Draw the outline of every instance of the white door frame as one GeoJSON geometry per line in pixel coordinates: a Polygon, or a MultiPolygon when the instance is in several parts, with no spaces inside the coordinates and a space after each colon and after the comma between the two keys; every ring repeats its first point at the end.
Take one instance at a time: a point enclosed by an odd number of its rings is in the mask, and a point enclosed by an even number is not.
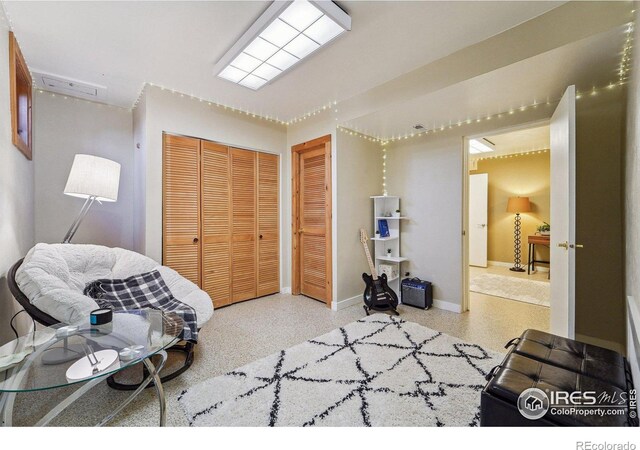
{"type": "Polygon", "coordinates": [[[469,152],[468,154],[469,142],[472,139],[478,139],[490,135],[500,134],[532,128],[550,124],[550,119],[545,119],[521,124],[493,129],[482,133],[465,136],[462,137],[463,142],[462,149],[462,181],[462,191],[463,195],[462,208],[462,262],[463,266],[462,287],[462,305],[461,312],[465,312],[470,309],[469,294],[469,202],[469,152]]]}

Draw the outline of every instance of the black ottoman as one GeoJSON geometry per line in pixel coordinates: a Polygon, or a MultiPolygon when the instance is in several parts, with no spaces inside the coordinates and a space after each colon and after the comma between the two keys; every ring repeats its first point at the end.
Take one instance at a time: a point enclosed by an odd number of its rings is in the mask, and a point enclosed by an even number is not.
{"type": "Polygon", "coordinates": [[[634,388],[626,359],[616,352],[535,330],[527,330],[518,338],[511,340],[506,347],[512,347],[500,365],[494,368],[487,377],[488,382],[481,394],[481,407],[480,422],[481,426],[638,426],[636,411],[630,412],[628,405],[628,393],[634,388]],[[517,403],[521,393],[530,388],[538,388],[550,396],[555,396],[557,392],[565,393],[588,392],[603,393],[616,400],[615,404],[624,406],[622,414],[586,415],[582,409],[554,408],[564,414],[552,414],[550,410],[540,418],[533,420],[524,417],[518,409],[517,403]]]}

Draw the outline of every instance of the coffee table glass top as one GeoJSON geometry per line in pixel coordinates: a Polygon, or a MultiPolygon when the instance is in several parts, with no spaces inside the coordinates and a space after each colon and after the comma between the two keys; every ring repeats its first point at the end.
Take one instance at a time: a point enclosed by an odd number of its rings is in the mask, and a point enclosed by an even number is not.
{"type": "Polygon", "coordinates": [[[8,365],[12,357],[18,363],[0,369],[0,392],[22,392],[43,390],[66,386],[102,377],[106,377],[133,365],[177,343],[185,323],[178,313],[164,313],[158,309],[115,311],[112,322],[101,326],[90,325],[88,317],[84,322],[71,325],[60,324],[41,329],[33,333],[15,340],[2,347],[1,360],[8,365]],[[94,367],[90,362],[98,362],[94,367]]]}

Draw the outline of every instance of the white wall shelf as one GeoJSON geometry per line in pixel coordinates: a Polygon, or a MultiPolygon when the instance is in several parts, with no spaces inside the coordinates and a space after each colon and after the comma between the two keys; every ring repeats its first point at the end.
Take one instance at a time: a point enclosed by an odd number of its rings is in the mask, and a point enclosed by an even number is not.
{"type": "Polygon", "coordinates": [[[404,257],[384,256],[376,256],[376,259],[382,261],[397,263],[408,261],[408,258],[404,257]]]}
{"type": "Polygon", "coordinates": [[[372,196],[374,204],[373,218],[375,234],[371,239],[374,244],[374,255],[376,267],[379,273],[381,273],[381,265],[392,266],[393,276],[387,276],[388,285],[396,292],[400,298],[400,281],[403,276],[403,272],[401,267],[402,263],[408,261],[408,258],[400,256],[401,243],[400,242],[402,220],[408,220],[407,216],[393,217],[388,217],[400,209],[400,198],[396,196],[372,196]],[[379,220],[386,220],[388,225],[389,233],[389,237],[379,237],[379,220]]]}

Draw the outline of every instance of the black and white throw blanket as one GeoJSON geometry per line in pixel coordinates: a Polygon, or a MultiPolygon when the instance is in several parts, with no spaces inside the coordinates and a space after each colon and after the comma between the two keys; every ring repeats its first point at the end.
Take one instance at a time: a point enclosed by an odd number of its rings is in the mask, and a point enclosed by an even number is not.
{"type": "Polygon", "coordinates": [[[475,426],[479,425],[480,393],[486,383],[484,376],[501,361],[503,355],[457,339],[443,333],[391,316],[377,314],[362,319],[328,333],[188,388],[178,398],[191,426],[475,426]]]}
{"type": "Polygon", "coordinates": [[[94,299],[100,307],[116,310],[151,309],[156,309],[166,312],[172,312],[181,316],[185,323],[180,339],[196,343],[198,333],[196,312],[193,308],[178,300],[174,297],[158,271],[154,270],[150,272],[132,276],[124,279],[101,279],[93,281],[87,284],[84,290],[84,294],[94,299]]]}

